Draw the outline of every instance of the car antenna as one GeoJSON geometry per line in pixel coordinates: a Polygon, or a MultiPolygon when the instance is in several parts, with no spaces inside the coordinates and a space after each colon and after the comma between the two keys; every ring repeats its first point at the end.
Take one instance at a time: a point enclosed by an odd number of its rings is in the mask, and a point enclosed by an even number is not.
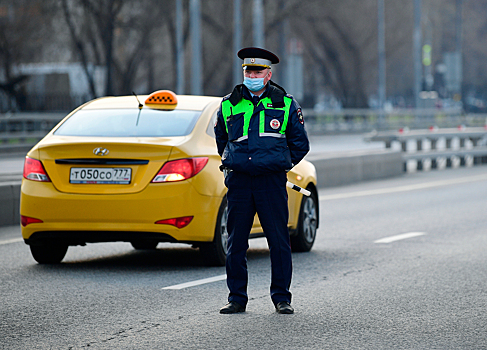
{"type": "Polygon", "coordinates": [[[140,109],[144,108],[143,107],[143,106],[140,102],[138,98],[138,97],[134,91],[132,91],[133,94],[137,100],[138,104],[139,104],[138,107],[140,109]]]}
{"type": "Polygon", "coordinates": [[[139,110],[138,116],[137,117],[136,126],[138,126],[138,124],[140,116],[141,111],[143,107],[143,106],[140,102],[135,92],[133,90],[132,92],[133,94],[137,100],[139,104],[138,106],[139,110]]]}

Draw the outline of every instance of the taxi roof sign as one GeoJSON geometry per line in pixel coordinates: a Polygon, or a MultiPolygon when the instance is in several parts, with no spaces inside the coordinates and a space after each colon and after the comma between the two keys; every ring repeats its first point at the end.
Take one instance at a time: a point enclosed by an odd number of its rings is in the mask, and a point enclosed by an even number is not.
{"type": "Polygon", "coordinates": [[[150,108],[156,109],[171,110],[176,108],[178,102],[177,97],[175,93],[169,90],[159,90],[149,95],[145,101],[145,105],[150,108]]]}

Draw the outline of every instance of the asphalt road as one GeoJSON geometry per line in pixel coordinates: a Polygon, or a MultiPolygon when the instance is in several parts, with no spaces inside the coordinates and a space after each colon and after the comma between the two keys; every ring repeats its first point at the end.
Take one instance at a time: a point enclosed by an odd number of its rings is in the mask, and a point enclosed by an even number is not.
{"type": "Polygon", "coordinates": [[[19,227],[0,228],[0,349],[384,349],[487,349],[487,294],[485,286],[487,277],[487,167],[475,167],[416,173],[388,180],[320,190],[321,220],[317,241],[312,251],[293,255],[294,273],[292,287],[295,315],[275,314],[269,295],[270,267],[268,250],[264,239],[252,240],[248,256],[250,276],[249,289],[250,299],[246,314],[220,315],[217,310],[226,303],[227,289],[223,280],[224,268],[205,267],[197,251],[186,246],[159,245],[156,251],[146,252],[135,251],[126,243],[89,244],[85,247],[70,247],[63,264],[44,267],[35,263],[26,245],[20,241],[19,227]],[[162,289],[183,283],[201,280],[215,276],[217,281],[179,289],[162,289]]]}

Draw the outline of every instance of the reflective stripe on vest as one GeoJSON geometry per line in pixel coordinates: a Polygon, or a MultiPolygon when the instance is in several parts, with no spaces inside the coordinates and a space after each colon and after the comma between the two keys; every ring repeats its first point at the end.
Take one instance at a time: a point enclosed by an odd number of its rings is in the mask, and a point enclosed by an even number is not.
{"type": "Polygon", "coordinates": [[[272,101],[268,96],[260,101],[263,105],[265,109],[274,110],[280,110],[284,111],[284,119],[278,134],[274,133],[265,133],[265,110],[260,112],[259,127],[259,136],[264,137],[273,137],[284,138],[289,116],[289,112],[292,100],[286,96],[284,99],[285,107],[279,108],[267,107],[272,104],[272,101]]]}
{"type": "MultiPolygon", "coordinates": [[[[284,99],[285,106],[281,108],[268,107],[272,105],[271,99],[268,96],[259,101],[265,107],[259,114],[259,137],[266,137],[285,138],[285,133],[289,117],[289,112],[292,101],[292,99],[286,96],[284,99]],[[284,119],[278,133],[265,132],[265,109],[270,110],[280,110],[284,111],[284,119]]],[[[228,117],[242,113],[244,113],[243,118],[244,118],[243,131],[242,136],[232,142],[239,142],[248,139],[248,131],[251,119],[254,109],[254,107],[251,101],[242,98],[239,103],[234,107],[229,100],[222,101],[222,115],[224,120],[227,133],[228,133],[228,126],[227,121],[228,117]]]]}

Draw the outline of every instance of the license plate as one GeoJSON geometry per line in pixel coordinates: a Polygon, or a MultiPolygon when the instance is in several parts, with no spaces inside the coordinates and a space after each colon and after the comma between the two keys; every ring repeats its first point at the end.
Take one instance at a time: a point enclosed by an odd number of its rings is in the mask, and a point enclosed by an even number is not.
{"type": "Polygon", "coordinates": [[[132,168],[70,168],[70,183],[79,184],[130,184],[131,180],[131,176],[132,168]]]}

